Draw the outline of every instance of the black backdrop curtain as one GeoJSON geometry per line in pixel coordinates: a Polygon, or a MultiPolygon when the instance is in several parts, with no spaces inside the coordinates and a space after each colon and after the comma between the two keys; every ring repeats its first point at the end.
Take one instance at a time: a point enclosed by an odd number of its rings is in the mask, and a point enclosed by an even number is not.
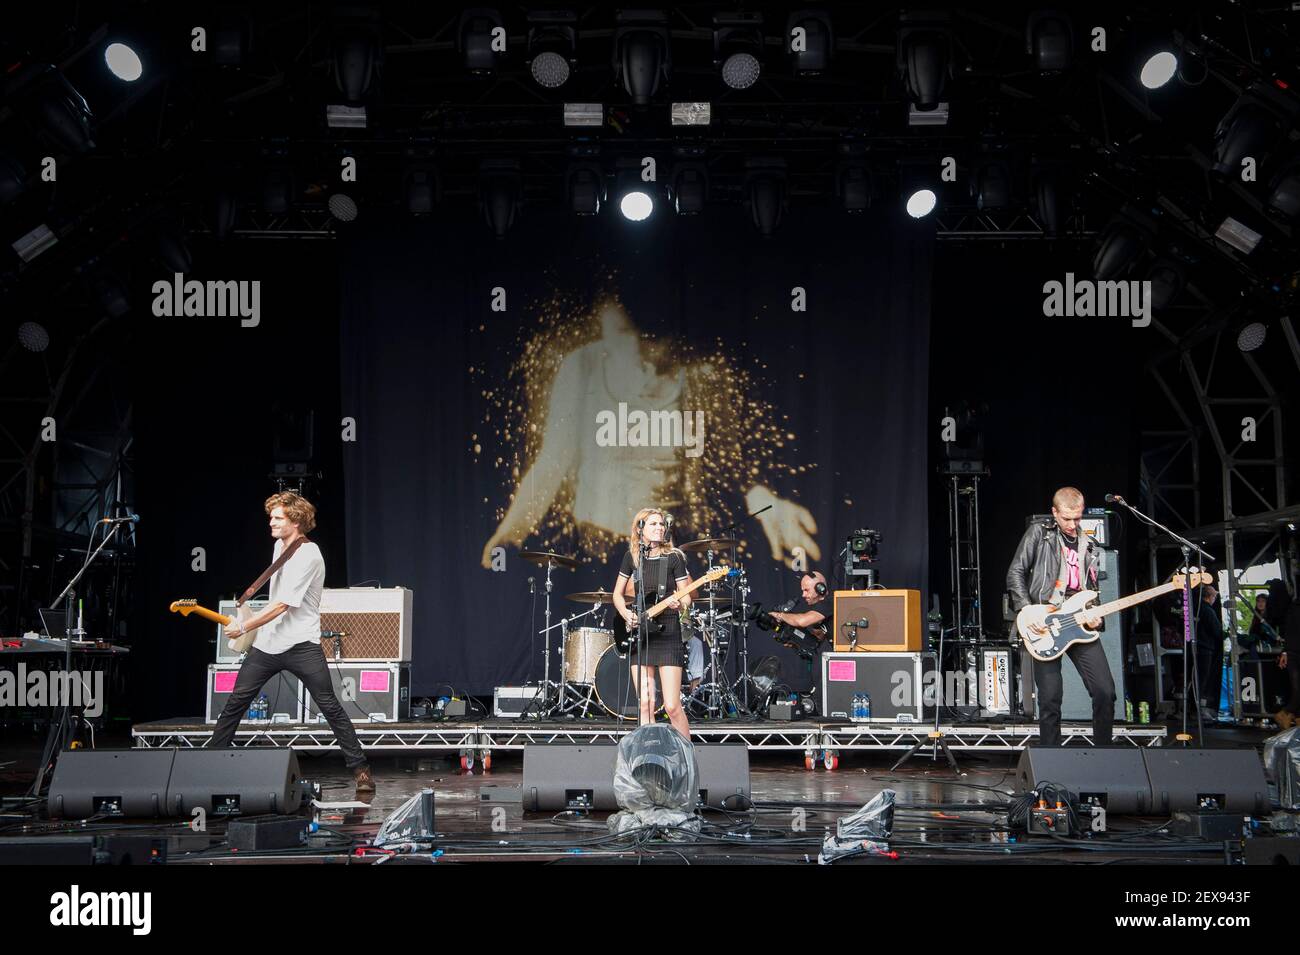
{"type": "MultiPolygon", "coordinates": [[[[557,211],[520,220],[504,241],[494,241],[476,220],[359,222],[341,248],[342,415],[355,419],[355,440],[344,442],[348,578],[415,590],[413,693],[429,696],[447,688],[479,694],[541,674],[542,570],[518,558],[519,547],[577,554],[582,568],[554,574],[553,620],[588,608],[563,599],[570,591],[612,589],[636,507],[659,504],[673,513],[677,543],[737,527],[755,597],[767,606],[798,593],[798,576],[789,568],[802,558],[836,582],[836,556],[853,527],[882,531],[881,580],[889,586],[927,590],[927,406],[932,228],[925,224],[807,210],[788,219],[775,239],[762,241],[747,221],[663,217],[635,225],[611,216],[583,220],[557,211]],[[774,504],[761,518],[746,518],[746,511],[774,504]]],[[[797,658],[754,629],[750,660],[771,652],[782,659],[784,681],[799,689],[817,682],[797,658]]]]}

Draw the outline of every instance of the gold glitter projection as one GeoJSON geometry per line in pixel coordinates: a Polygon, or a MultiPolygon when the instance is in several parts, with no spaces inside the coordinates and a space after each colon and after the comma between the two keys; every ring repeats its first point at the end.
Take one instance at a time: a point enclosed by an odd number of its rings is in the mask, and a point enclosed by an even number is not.
{"type": "MultiPolygon", "coordinates": [[[[482,565],[490,567],[493,548],[514,546],[576,553],[588,562],[604,562],[624,540],[632,517],[641,506],[657,505],[674,514],[676,541],[719,534],[736,522],[743,541],[745,513],[772,505],[757,521],[774,557],[790,564],[798,548],[817,561],[816,521],[802,504],[778,496],[773,487],[790,486],[814,467],[797,462],[797,440],[786,417],[761,396],[766,365],[755,356],[739,364],[720,337],[703,349],[638,328],[635,315],[612,291],[599,296],[592,307],[561,291],[529,308],[510,345],[495,345],[487,327],[479,326],[484,358],[468,371],[484,407],[481,424],[469,441],[475,462],[490,468],[499,482],[482,504],[495,507],[496,530],[483,546],[482,565]],[[486,369],[503,365],[500,346],[514,356],[503,380],[486,369]]],[[[616,288],[613,275],[606,277],[605,288],[616,288]]]]}

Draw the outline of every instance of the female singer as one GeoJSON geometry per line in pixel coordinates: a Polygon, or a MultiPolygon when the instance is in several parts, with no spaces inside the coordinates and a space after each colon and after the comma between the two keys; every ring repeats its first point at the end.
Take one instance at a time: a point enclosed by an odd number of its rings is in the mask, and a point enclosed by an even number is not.
{"type": "Polygon", "coordinates": [[[689,741],[690,730],[680,699],[683,670],[683,643],[680,617],[689,611],[690,596],[672,599],[668,609],[649,622],[651,632],[643,647],[638,648],[636,604],[629,607],[627,597],[635,598],[634,574],[641,561],[642,543],[648,545],[645,563],[641,569],[645,590],[645,608],[649,607],[690,583],[684,553],[671,545],[671,520],[658,508],[643,508],[636,515],[631,528],[629,543],[613,592],[613,603],[632,633],[631,654],[636,655],[632,667],[632,681],[639,694],[640,725],[654,723],[655,695],[654,677],[657,669],[666,713],[672,726],[689,741]]]}

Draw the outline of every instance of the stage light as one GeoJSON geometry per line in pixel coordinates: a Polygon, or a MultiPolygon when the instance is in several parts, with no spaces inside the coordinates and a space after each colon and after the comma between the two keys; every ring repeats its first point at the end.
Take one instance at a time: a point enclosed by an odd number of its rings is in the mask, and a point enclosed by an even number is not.
{"type": "Polygon", "coordinates": [[[824,10],[807,9],[793,12],[788,16],[783,42],[790,55],[793,72],[797,75],[817,75],[830,69],[834,50],[834,37],[831,19],[824,10]],[[798,35],[800,48],[796,48],[796,30],[800,31],[798,35]]]}
{"type": "Polygon", "coordinates": [[[1104,233],[1099,247],[1093,261],[1093,274],[1096,280],[1105,281],[1115,279],[1128,271],[1143,252],[1147,244],[1147,238],[1137,226],[1126,221],[1117,221],[1108,226],[1104,233]]]}
{"type": "Polygon", "coordinates": [[[946,19],[940,14],[910,14],[906,12],[900,15],[900,24],[897,36],[897,66],[909,99],[920,111],[927,112],[937,108],[944,92],[947,78],[951,67],[951,40],[946,19]]]}
{"type": "Polygon", "coordinates": [[[575,162],[570,164],[566,174],[566,191],[571,211],[579,215],[598,215],[606,193],[603,170],[596,162],[575,162]]]}
{"type": "Polygon", "coordinates": [[[424,215],[432,212],[435,206],[441,199],[441,181],[436,167],[431,164],[417,163],[406,167],[403,174],[403,188],[408,212],[414,215],[424,215]]]}
{"type": "Polygon", "coordinates": [[[1258,245],[1262,238],[1261,234],[1232,217],[1228,215],[1216,231],[1215,237],[1223,241],[1244,254],[1250,254],[1258,245]]]}
{"type": "Polygon", "coordinates": [[[328,104],[326,108],[327,126],[331,128],[365,128],[367,124],[367,115],[365,106],[350,106],[339,104],[328,104]]]}
{"type": "Polygon", "coordinates": [[[675,102],[670,105],[671,125],[676,126],[708,126],[711,122],[711,102],[675,102]]]}
{"type": "Polygon", "coordinates": [[[564,126],[569,127],[599,127],[603,125],[603,105],[599,103],[564,103],[564,126]]]}
{"type": "Polygon", "coordinates": [[[1285,126],[1280,115],[1262,97],[1270,95],[1259,87],[1254,87],[1239,98],[1220,122],[1216,130],[1211,173],[1221,178],[1235,178],[1241,174],[1243,159],[1251,156],[1261,165],[1267,154],[1281,136],[1285,126]]]}
{"type": "Polygon", "coordinates": [[[548,11],[544,13],[529,14],[528,48],[530,60],[529,68],[534,81],[540,86],[550,89],[559,88],[570,79],[576,46],[576,14],[569,11],[548,11]]]}
{"type": "Polygon", "coordinates": [[[348,103],[355,104],[366,96],[383,61],[383,50],[378,26],[374,21],[375,13],[363,14],[358,12],[340,16],[334,23],[332,44],[333,70],[337,87],[348,103]]]}
{"type": "Polygon", "coordinates": [[[1237,337],[1237,346],[1241,352],[1245,353],[1255,351],[1263,345],[1266,337],[1267,329],[1264,324],[1256,321],[1248,323],[1241,328],[1237,337]]]}
{"type": "Polygon", "coordinates": [[[75,154],[85,153],[95,146],[90,133],[93,116],[85,99],[54,66],[47,64],[32,64],[17,73],[6,89],[7,99],[18,105],[34,124],[42,127],[60,148],[75,154]]]}
{"type": "Polygon", "coordinates": [[[733,89],[746,89],[755,84],[761,73],[761,58],[763,50],[762,15],[757,13],[736,12],[715,14],[713,23],[714,61],[715,67],[720,67],[724,84],[733,89]]]}
{"type": "Polygon", "coordinates": [[[644,221],[653,213],[654,205],[653,199],[650,193],[642,189],[632,189],[622,194],[620,201],[620,210],[624,217],[631,221],[644,221]]]}
{"type": "Polygon", "coordinates": [[[1150,90],[1158,89],[1164,86],[1175,76],[1178,66],[1178,60],[1175,54],[1167,50],[1163,50],[1152,55],[1144,63],[1138,76],[1143,86],[1150,90]]]}
{"type": "Polygon", "coordinates": [[[1011,201],[1011,188],[1010,171],[1005,161],[993,159],[983,159],[978,163],[974,174],[971,179],[971,190],[979,210],[1000,209],[1009,205],[1011,201]]]}
{"type": "Polygon", "coordinates": [[[104,53],[105,61],[110,71],[118,78],[126,82],[135,82],[142,76],[143,66],[139,56],[130,46],[120,42],[114,42],[107,45],[104,53]]]}
{"type": "Polygon", "coordinates": [[[906,211],[911,217],[919,219],[929,215],[937,205],[937,197],[933,189],[923,188],[910,193],[906,203],[906,211]]]}
{"type": "Polygon", "coordinates": [[[481,210],[495,237],[502,240],[513,225],[522,204],[522,179],[518,160],[509,159],[486,159],[480,165],[479,199],[481,210]]]}
{"type": "Polygon", "coordinates": [[[1155,261],[1145,277],[1151,284],[1151,305],[1153,309],[1161,310],[1169,306],[1177,297],[1185,286],[1187,279],[1186,269],[1181,263],[1167,257],[1163,257],[1155,261]]]}
{"type": "Polygon", "coordinates": [[[475,74],[488,74],[496,70],[498,54],[493,48],[493,31],[504,31],[504,23],[499,12],[495,8],[475,7],[463,10],[460,14],[457,33],[457,47],[463,58],[465,68],[475,74]]]}
{"type": "Polygon", "coordinates": [[[867,165],[862,162],[844,162],[837,171],[835,184],[837,197],[841,200],[844,211],[851,213],[860,213],[869,208],[872,198],[872,181],[867,165]]]}
{"type": "Polygon", "coordinates": [[[920,109],[913,103],[909,103],[908,123],[909,127],[932,126],[945,126],[949,123],[950,103],[940,101],[933,110],[925,111],[920,109]]]}
{"type": "Polygon", "coordinates": [[[121,283],[115,276],[108,272],[99,272],[92,280],[92,285],[99,303],[107,315],[115,318],[126,314],[130,309],[130,304],[125,292],[121,283]]]}
{"type": "Polygon", "coordinates": [[[779,226],[788,207],[788,190],[786,165],[785,160],[778,158],[754,158],[746,161],[745,192],[753,223],[763,238],[770,238],[779,226]]]}
{"type": "Polygon", "coordinates": [[[615,76],[636,105],[647,105],[671,75],[671,44],[666,15],[658,10],[619,11],[614,36],[614,66],[615,76]]]}
{"type": "Polygon", "coordinates": [[[358,205],[349,195],[339,192],[330,196],[327,203],[330,213],[338,220],[342,222],[349,222],[355,220],[358,214],[358,205]]]}
{"type": "Polygon", "coordinates": [[[9,154],[0,152],[0,204],[11,202],[23,193],[26,187],[26,173],[21,164],[9,154]]]}
{"type": "Polygon", "coordinates": [[[1073,34],[1070,19],[1060,12],[1049,10],[1040,10],[1030,13],[1026,27],[1026,52],[1033,56],[1037,69],[1041,72],[1059,72],[1068,69],[1072,65],[1073,49],[1073,34]]]}
{"type": "Polygon", "coordinates": [[[57,242],[57,238],[48,225],[42,223],[13,242],[12,246],[18,256],[25,262],[30,262],[45,251],[52,247],[57,242]]]}
{"type": "Polygon", "coordinates": [[[706,166],[701,162],[683,162],[674,167],[671,191],[675,210],[680,215],[696,215],[703,211],[708,199],[709,181],[706,166]]]}
{"type": "Polygon", "coordinates": [[[1269,186],[1269,193],[1266,203],[1267,211],[1277,218],[1289,221],[1300,219],[1300,157],[1286,165],[1271,179],[1269,186]]]}
{"type": "Polygon", "coordinates": [[[28,350],[37,353],[45,351],[48,347],[50,342],[48,331],[39,323],[28,321],[21,324],[17,331],[17,336],[21,345],[28,350]]]}
{"type": "Polygon", "coordinates": [[[1062,176],[1055,167],[1045,166],[1036,166],[1034,172],[1034,195],[1036,210],[1045,236],[1057,236],[1061,230],[1063,197],[1062,192],[1062,176]]]}

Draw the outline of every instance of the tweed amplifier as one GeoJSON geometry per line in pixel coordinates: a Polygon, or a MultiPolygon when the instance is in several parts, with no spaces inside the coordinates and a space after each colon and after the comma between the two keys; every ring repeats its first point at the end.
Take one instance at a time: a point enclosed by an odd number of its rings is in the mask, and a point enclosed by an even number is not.
{"type": "Polygon", "coordinates": [[[325,588],[321,601],[322,651],[328,661],[357,661],[402,663],[411,661],[412,591],[404,587],[384,588],[353,587],[349,588],[325,588]]]}
{"type": "Polygon", "coordinates": [[[880,589],[859,591],[834,591],[834,652],[868,651],[917,652],[923,650],[923,632],[921,624],[921,595],[919,590],[880,589]]]}

